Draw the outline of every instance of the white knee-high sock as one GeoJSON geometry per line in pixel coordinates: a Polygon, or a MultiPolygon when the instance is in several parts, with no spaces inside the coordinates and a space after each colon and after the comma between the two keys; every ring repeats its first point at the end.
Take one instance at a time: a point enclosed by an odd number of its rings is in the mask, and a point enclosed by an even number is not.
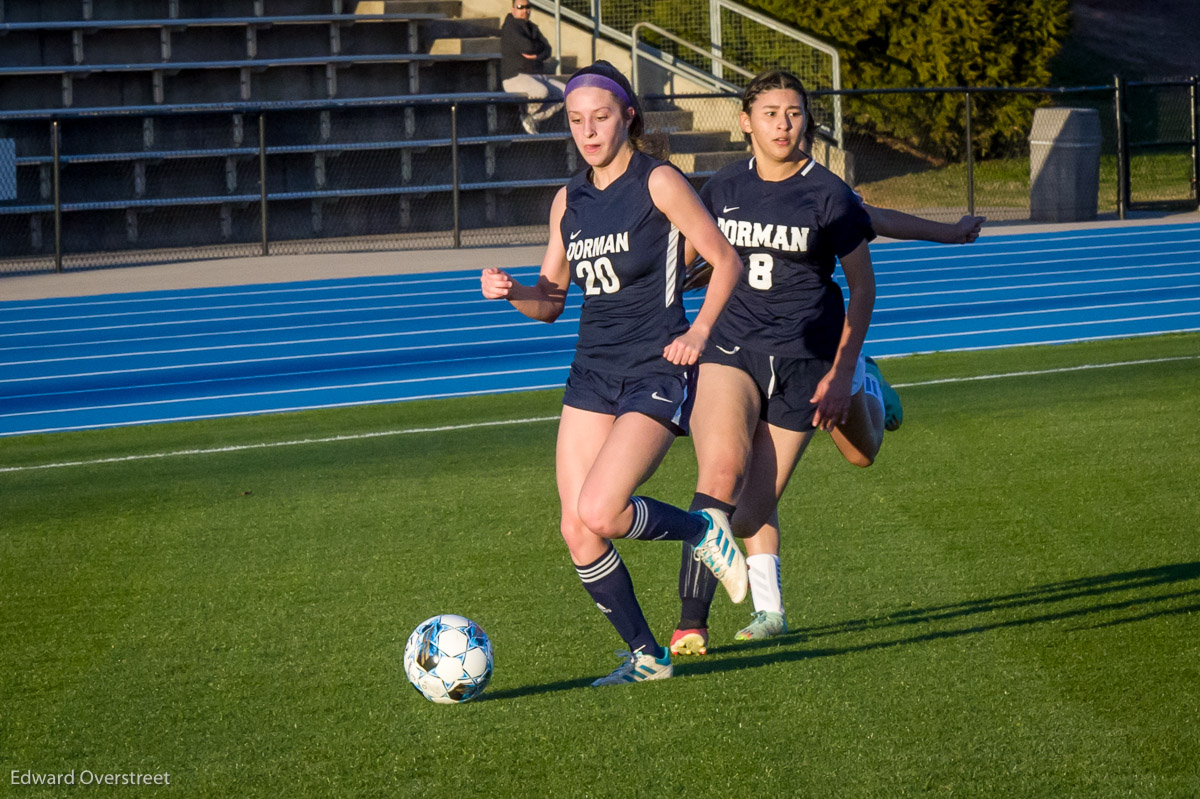
{"type": "Polygon", "coordinates": [[[757,554],[746,557],[749,568],[749,579],[755,611],[783,612],[781,592],[780,560],[777,555],[765,554],[757,554]]]}

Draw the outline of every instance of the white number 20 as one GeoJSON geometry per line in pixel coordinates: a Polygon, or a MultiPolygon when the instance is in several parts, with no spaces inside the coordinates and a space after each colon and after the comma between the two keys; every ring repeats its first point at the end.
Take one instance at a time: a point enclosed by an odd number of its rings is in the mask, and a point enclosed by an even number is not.
{"type": "Polygon", "coordinates": [[[748,282],[751,287],[761,290],[769,290],[773,284],[772,278],[773,262],[772,256],[762,253],[754,253],[750,255],[749,262],[748,282]]]}
{"type": "Polygon", "coordinates": [[[620,282],[612,266],[611,260],[605,256],[593,261],[581,261],[576,265],[577,275],[580,279],[585,281],[585,292],[588,296],[603,293],[611,294],[617,292],[620,288],[620,282]]]}

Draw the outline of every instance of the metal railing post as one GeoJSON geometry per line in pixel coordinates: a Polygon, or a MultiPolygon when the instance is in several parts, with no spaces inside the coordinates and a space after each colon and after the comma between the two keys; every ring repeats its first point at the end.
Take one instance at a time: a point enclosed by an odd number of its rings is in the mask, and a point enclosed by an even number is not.
{"type": "Polygon", "coordinates": [[[555,21],[555,55],[558,60],[558,74],[563,74],[562,63],[563,54],[562,47],[562,0],[556,0],[555,5],[554,17],[555,21]]]}
{"type": "MultiPolygon", "coordinates": [[[[710,49],[717,58],[723,57],[722,47],[723,43],[720,12],[720,6],[718,0],[710,0],[709,6],[710,22],[710,49]]],[[[722,65],[714,59],[712,66],[712,74],[720,80],[724,77],[722,65]]]]}
{"type": "Polygon", "coordinates": [[[55,268],[60,274],[63,270],[62,231],[62,208],[60,186],[61,161],[60,156],[60,124],[58,120],[53,120],[51,129],[52,135],[52,154],[53,158],[52,173],[53,210],[54,226],[55,268]]]}
{"type": "Polygon", "coordinates": [[[972,107],[972,95],[968,90],[965,94],[965,101],[966,117],[965,122],[966,132],[967,180],[967,196],[968,214],[974,217],[975,213],[974,156],[973,152],[972,107]]]}
{"type": "Polygon", "coordinates": [[[1117,143],[1117,198],[1118,215],[1123,221],[1126,217],[1130,196],[1130,187],[1128,133],[1126,129],[1126,92],[1124,79],[1117,74],[1114,78],[1114,101],[1117,143]]]}
{"type": "Polygon", "coordinates": [[[1200,209],[1200,76],[1192,75],[1189,90],[1191,109],[1192,170],[1192,195],[1198,209],[1200,209]]]}
{"type": "Polygon", "coordinates": [[[453,223],[453,246],[456,250],[461,247],[460,192],[459,161],[458,120],[458,104],[454,102],[451,106],[451,149],[452,189],[453,223]]]}
{"type": "Polygon", "coordinates": [[[268,200],[265,135],[265,113],[260,113],[258,118],[259,148],[260,205],[261,243],[261,251],[263,256],[269,255],[268,223],[268,200]]]}
{"type": "Polygon", "coordinates": [[[591,61],[594,63],[597,58],[598,44],[600,34],[601,20],[601,11],[600,0],[591,0],[590,4],[592,21],[591,54],[591,61]]]}

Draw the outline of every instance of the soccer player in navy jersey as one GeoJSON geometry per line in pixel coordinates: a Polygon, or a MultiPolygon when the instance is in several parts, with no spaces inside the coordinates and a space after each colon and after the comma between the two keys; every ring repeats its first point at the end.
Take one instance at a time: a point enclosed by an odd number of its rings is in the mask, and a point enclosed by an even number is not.
{"type": "Polygon", "coordinates": [[[697,560],[724,585],[735,603],[747,592],[747,569],[722,510],[702,508],[689,512],[633,493],[654,472],[677,435],[686,431],[691,401],[691,375],[712,328],[738,280],[742,262],[679,170],[640,151],[636,145],[645,125],[627,78],[605,61],[575,72],[566,87],[567,118],[574,140],[588,167],[555,195],[550,212],[550,238],[536,285],[525,286],[500,269],[484,269],[480,278],[484,297],[505,299],[529,318],[551,322],[561,314],[570,282],[584,294],[576,354],[566,383],[556,451],[556,474],[561,506],[561,531],[582,584],[628,646],[621,665],[593,685],[618,684],[671,677],[670,653],[656,641],[643,615],[628,572],[611,539],[681,540],[693,547],[697,560]],[[684,239],[714,266],[708,294],[690,327],[682,306],[684,239]]]}
{"type": "MultiPolygon", "coordinates": [[[[700,194],[747,267],[702,359],[694,432],[700,474],[694,506],[717,507],[732,515],[735,534],[746,538],[755,611],[751,623],[736,635],[741,640],[770,637],[786,631],[779,576],[777,502],[816,428],[826,429],[850,463],[869,467],[881,446],[883,430],[900,426],[900,402],[861,349],[874,302],[874,276],[866,243],[874,237],[873,222],[889,236],[947,241],[974,241],[983,218],[965,216],[957,225],[944,225],[893,211],[867,207],[851,189],[809,157],[811,131],[807,95],[799,79],[778,69],[758,76],[745,91],[739,123],[750,140],[754,158],[719,171],[700,194]],[[848,309],[832,276],[836,260],[841,262],[851,293],[848,309]]],[[[680,573],[681,620],[669,646],[674,654],[704,654],[708,648],[707,616],[713,590],[709,577],[695,569],[686,545],[680,573]]]]}

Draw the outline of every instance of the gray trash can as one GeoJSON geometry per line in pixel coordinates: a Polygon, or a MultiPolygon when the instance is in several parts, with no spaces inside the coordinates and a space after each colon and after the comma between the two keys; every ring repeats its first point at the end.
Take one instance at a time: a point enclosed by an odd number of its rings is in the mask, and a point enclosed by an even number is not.
{"type": "Polygon", "coordinates": [[[1030,213],[1032,221],[1053,222],[1069,222],[1095,219],[1097,215],[1101,137],[1098,111],[1094,109],[1066,108],[1044,108],[1035,110],[1030,136],[1030,213]]]}

